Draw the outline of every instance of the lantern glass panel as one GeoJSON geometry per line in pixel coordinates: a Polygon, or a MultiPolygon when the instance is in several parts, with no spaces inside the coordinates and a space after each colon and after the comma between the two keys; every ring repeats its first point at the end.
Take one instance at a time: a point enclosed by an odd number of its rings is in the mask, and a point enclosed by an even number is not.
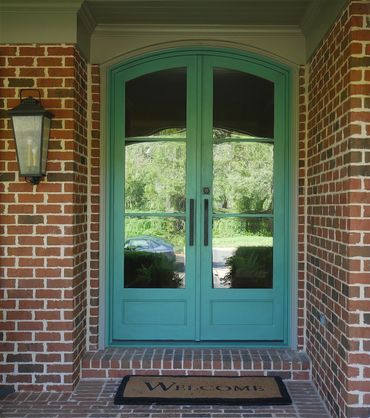
{"type": "Polygon", "coordinates": [[[52,120],[44,116],[43,121],[43,133],[42,152],[41,156],[42,158],[41,162],[42,166],[41,168],[42,170],[41,172],[44,176],[46,173],[46,165],[48,148],[49,136],[51,121],[52,120]]]}
{"type": "Polygon", "coordinates": [[[35,176],[40,175],[41,140],[42,124],[43,115],[37,115],[35,116],[13,116],[13,125],[16,138],[16,142],[17,152],[21,176],[35,176]]]}

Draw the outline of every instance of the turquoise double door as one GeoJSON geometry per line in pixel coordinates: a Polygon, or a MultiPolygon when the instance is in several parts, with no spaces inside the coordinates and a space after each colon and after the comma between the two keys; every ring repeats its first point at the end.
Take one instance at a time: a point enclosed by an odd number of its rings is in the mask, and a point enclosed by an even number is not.
{"type": "Polygon", "coordinates": [[[146,342],[165,341],[215,343],[222,341],[287,342],[287,322],[288,256],[287,245],[289,214],[289,170],[286,159],[288,146],[288,73],[272,62],[232,52],[201,49],[192,49],[153,54],[115,66],[110,72],[111,182],[109,196],[111,225],[109,238],[110,314],[110,341],[146,342]]]}

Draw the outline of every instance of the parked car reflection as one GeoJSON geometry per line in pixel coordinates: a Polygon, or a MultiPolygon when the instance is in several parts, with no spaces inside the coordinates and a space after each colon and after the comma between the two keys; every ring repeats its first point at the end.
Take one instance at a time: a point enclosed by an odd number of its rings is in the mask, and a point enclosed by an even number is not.
{"type": "Polygon", "coordinates": [[[136,237],[132,237],[126,240],[124,246],[125,250],[134,251],[154,253],[161,254],[165,255],[170,261],[176,261],[176,255],[173,246],[169,243],[160,238],[149,236],[140,236],[136,237]]]}

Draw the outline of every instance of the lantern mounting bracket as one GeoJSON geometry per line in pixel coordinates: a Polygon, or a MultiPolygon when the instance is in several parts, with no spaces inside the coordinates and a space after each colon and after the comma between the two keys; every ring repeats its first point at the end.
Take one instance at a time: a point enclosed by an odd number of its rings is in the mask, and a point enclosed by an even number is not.
{"type": "Polygon", "coordinates": [[[42,177],[43,176],[26,176],[25,178],[27,182],[31,183],[33,185],[37,185],[39,184],[42,177]]]}

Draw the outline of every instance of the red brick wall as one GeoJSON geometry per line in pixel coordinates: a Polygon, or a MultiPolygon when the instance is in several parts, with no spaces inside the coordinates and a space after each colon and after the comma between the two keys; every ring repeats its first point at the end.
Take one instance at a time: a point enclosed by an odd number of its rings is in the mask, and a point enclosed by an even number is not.
{"type": "Polygon", "coordinates": [[[71,389],[78,379],[80,358],[85,349],[86,333],[87,193],[87,65],[74,45],[27,45],[7,46],[1,45],[0,50],[0,129],[0,170],[1,174],[0,195],[0,235],[1,255],[0,280],[1,284],[0,297],[3,301],[1,315],[2,336],[0,357],[3,383],[16,385],[16,389],[46,389],[50,390],[71,389]],[[43,106],[55,114],[52,126],[47,168],[47,178],[35,187],[18,177],[14,143],[10,122],[5,110],[18,105],[19,88],[39,88],[43,106]]]}
{"type": "Polygon", "coordinates": [[[306,335],[307,349],[312,361],[313,378],[327,402],[332,414],[339,417],[370,417],[370,411],[370,241],[370,147],[369,143],[370,125],[369,97],[370,91],[370,3],[366,1],[351,1],[310,61],[308,79],[307,183],[307,328],[306,335]],[[325,315],[323,319],[327,324],[320,322],[320,315],[325,315]]]}

